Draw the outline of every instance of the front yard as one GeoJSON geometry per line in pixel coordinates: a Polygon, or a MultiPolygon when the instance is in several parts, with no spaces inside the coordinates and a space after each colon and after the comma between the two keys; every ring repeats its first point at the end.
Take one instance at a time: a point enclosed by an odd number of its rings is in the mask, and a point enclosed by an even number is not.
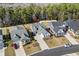
{"type": "Polygon", "coordinates": [[[31,43],[24,46],[23,46],[26,53],[26,55],[33,54],[31,53],[37,52],[41,50],[38,43],[37,43],[34,39],[31,43]]]}
{"type": "Polygon", "coordinates": [[[79,36],[75,36],[74,38],[75,38],[78,43],[79,41],[79,36]]]}
{"type": "Polygon", "coordinates": [[[76,39],[77,42],[79,42],[79,35],[74,36],[74,34],[73,36],[71,32],[68,33],[72,36],[72,37],[76,39]]]}
{"type": "Polygon", "coordinates": [[[59,46],[69,43],[69,41],[64,37],[60,37],[50,36],[52,37],[48,39],[44,39],[48,46],[51,48],[58,46],[59,46]]]}
{"type": "Polygon", "coordinates": [[[12,42],[10,40],[8,43],[9,45],[8,46],[5,50],[5,56],[15,56],[15,52],[13,47],[12,46],[12,42]]]}

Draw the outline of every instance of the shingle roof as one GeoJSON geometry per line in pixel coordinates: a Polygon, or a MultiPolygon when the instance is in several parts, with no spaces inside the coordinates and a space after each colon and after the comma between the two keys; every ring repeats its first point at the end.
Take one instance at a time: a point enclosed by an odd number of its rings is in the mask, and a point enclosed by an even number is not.
{"type": "Polygon", "coordinates": [[[57,35],[59,33],[64,34],[63,27],[62,28],[63,22],[59,21],[57,22],[50,22],[49,25],[48,25],[52,32],[56,33],[54,34],[57,35]]]}
{"type": "Polygon", "coordinates": [[[19,41],[21,38],[25,38],[23,40],[27,40],[29,37],[28,36],[29,36],[27,32],[24,28],[18,27],[18,28],[16,27],[17,29],[15,29],[14,30],[12,29],[12,31],[10,33],[12,39],[14,42],[19,41]],[[23,37],[23,34],[26,34],[24,35],[25,37],[23,37]],[[17,36],[17,35],[19,35],[17,36]],[[18,37],[18,36],[20,36],[18,37]],[[20,38],[19,38],[20,37],[20,38]]]}
{"type": "Polygon", "coordinates": [[[60,29],[61,29],[61,27],[63,24],[63,22],[59,21],[55,22],[51,22],[49,23],[49,27],[52,28],[53,25],[54,29],[56,32],[60,29]],[[50,27],[50,26],[51,26],[52,27],[50,27]]]}
{"type": "Polygon", "coordinates": [[[74,31],[75,33],[78,29],[79,31],[79,20],[73,21],[75,20],[67,20],[66,22],[70,28],[72,28],[74,31]]]}
{"type": "Polygon", "coordinates": [[[46,31],[43,26],[43,24],[40,24],[40,23],[34,23],[34,24],[32,24],[33,27],[32,27],[33,29],[32,29],[34,31],[36,30],[36,31],[38,34],[41,34],[42,33],[44,36],[50,35],[50,33],[46,31]],[[36,29],[34,30],[34,29],[36,29]]]}

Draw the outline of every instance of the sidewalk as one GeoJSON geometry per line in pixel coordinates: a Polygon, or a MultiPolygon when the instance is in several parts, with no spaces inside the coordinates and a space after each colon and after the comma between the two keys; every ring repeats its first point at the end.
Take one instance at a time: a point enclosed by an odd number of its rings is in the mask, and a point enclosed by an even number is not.
{"type": "Polygon", "coordinates": [[[38,44],[39,42],[40,47],[42,50],[49,49],[48,45],[47,45],[43,39],[42,33],[41,35],[37,35],[35,36],[35,40],[37,40],[38,44]]]}
{"type": "Polygon", "coordinates": [[[69,33],[66,33],[66,35],[64,35],[70,42],[71,44],[76,45],[74,44],[79,44],[76,40],[76,39],[72,37],[69,33]]]}
{"type": "Polygon", "coordinates": [[[22,42],[20,42],[20,46],[18,50],[17,48],[15,51],[16,56],[26,56],[25,52],[22,45],[22,42]]]}
{"type": "Polygon", "coordinates": [[[70,53],[72,54],[61,55],[64,56],[79,56],[75,53],[70,53]]]}

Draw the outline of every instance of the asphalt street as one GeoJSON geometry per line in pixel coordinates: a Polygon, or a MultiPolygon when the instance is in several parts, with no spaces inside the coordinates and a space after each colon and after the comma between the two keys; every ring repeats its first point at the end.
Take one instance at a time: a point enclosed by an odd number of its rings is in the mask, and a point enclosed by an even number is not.
{"type": "Polygon", "coordinates": [[[64,46],[52,49],[48,49],[35,54],[31,55],[32,56],[60,56],[65,54],[76,53],[74,52],[79,52],[79,45],[74,45],[68,48],[65,48],[64,46]]]}

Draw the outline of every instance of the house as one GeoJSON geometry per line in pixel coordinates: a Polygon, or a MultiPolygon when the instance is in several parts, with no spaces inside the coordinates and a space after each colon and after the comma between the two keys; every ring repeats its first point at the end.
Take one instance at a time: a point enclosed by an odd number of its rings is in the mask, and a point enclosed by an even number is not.
{"type": "Polygon", "coordinates": [[[55,36],[64,36],[65,32],[63,31],[64,27],[63,26],[63,22],[59,21],[55,22],[49,22],[48,24],[48,28],[50,28],[50,30],[51,30],[54,35],[55,33],[55,36]]]}
{"type": "Polygon", "coordinates": [[[0,28],[0,49],[2,49],[4,45],[3,40],[2,30],[0,28]]]}
{"type": "Polygon", "coordinates": [[[30,42],[29,34],[27,32],[23,26],[16,26],[12,27],[12,29],[10,30],[10,34],[13,42],[15,43],[19,43],[17,42],[21,41],[25,44],[30,42]]]}
{"type": "Polygon", "coordinates": [[[50,33],[45,30],[43,24],[39,23],[36,23],[32,24],[32,25],[31,29],[34,34],[36,35],[37,34],[41,34],[41,32],[44,36],[44,38],[46,38],[50,37],[50,33]]]}
{"type": "Polygon", "coordinates": [[[70,19],[64,22],[68,25],[69,28],[69,31],[73,33],[74,37],[75,35],[79,35],[79,20],[74,20],[70,19]]]}

